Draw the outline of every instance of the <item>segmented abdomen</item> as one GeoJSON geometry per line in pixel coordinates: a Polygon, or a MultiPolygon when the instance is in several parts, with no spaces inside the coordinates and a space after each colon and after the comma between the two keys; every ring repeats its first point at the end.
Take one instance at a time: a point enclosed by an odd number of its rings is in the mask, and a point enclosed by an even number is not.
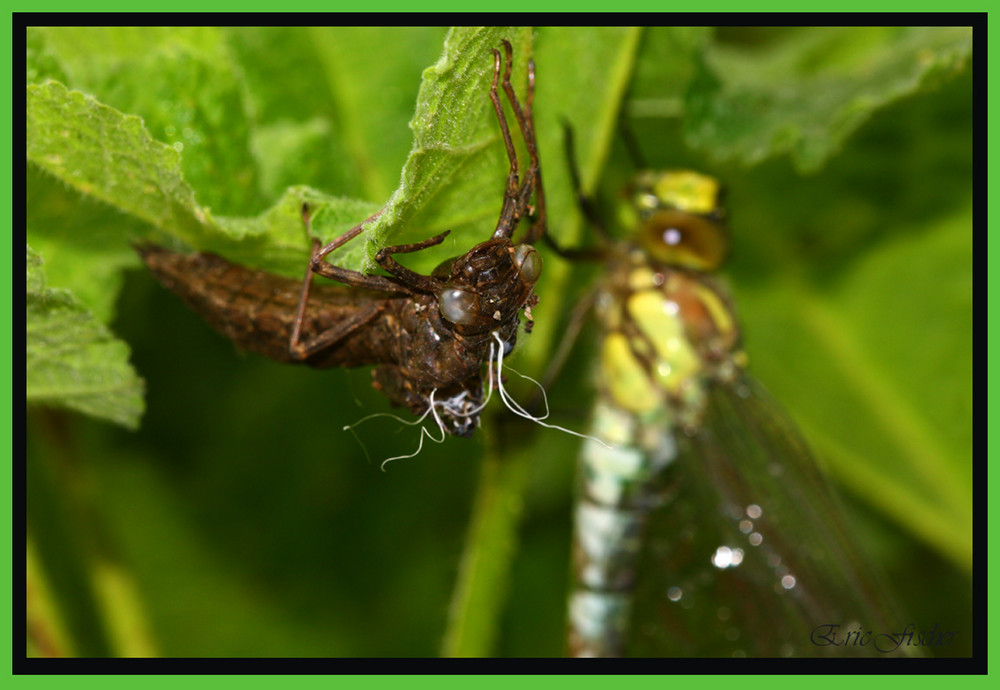
{"type": "Polygon", "coordinates": [[[697,423],[704,402],[706,382],[720,374],[719,369],[731,368],[738,337],[735,320],[717,289],[682,272],[656,268],[635,254],[612,268],[596,304],[603,331],[598,372],[599,397],[590,433],[605,444],[586,440],[580,460],[579,498],[575,516],[574,559],[576,586],[570,602],[570,652],[577,656],[623,656],[630,627],[632,594],[647,520],[652,510],[667,500],[666,469],[679,457],[675,434],[682,427],[697,423]]]}
{"type": "Polygon", "coordinates": [[[652,509],[662,500],[657,479],[677,455],[666,407],[658,410],[663,422],[650,426],[642,439],[635,417],[609,400],[603,399],[597,404],[590,433],[612,447],[587,439],[580,460],[579,496],[575,513],[574,548],[573,553],[576,581],[570,604],[570,651],[575,656],[617,657],[624,654],[629,625],[634,581],[646,520],[652,509]],[[650,430],[659,428],[659,434],[650,430]]]}
{"type": "MultiPolygon", "coordinates": [[[[367,327],[358,329],[335,346],[318,353],[303,362],[293,359],[289,352],[289,341],[302,286],[301,281],[233,264],[214,254],[181,254],[148,244],[137,249],[145,263],[163,285],[179,296],[217,331],[242,348],[284,363],[304,363],[314,367],[355,366],[391,361],[385,319],[375,319],[367,327]]],[[[387,293],[329,285],[313,285],[303,325],[303,340],[330,328],[375,301],[383,301],[389,310],[394,297],[387,293]]]]}

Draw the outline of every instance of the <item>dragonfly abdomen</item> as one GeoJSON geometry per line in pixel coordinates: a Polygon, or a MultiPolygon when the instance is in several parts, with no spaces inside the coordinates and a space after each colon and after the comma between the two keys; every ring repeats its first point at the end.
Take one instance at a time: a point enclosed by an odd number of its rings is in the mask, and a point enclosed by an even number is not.
{"type": "MultiPolygon", "coordinates": [[[[138,248],[145,263],[162,284],[180,297],[216,330],[241,348],[283,363],[305,363],[313,367],[356,366],[384,362],[388,334],[384,318],[373,319],[369,328],[359,329],[336,347],[319,352],[304,361],[293,358],[289,350],[289,339],[301,290],[300,281],[237,265],[211,253],[184,254],[151,245],[138,248]]],[[[314,305],[302,325],[305,335],[321,332],[357,313],[361,308],[381,302],[388,311],[396,300],[388,293],[330,285],[317,287],[313,292],[314,305]]]]}
{"type": "MultiPolygon", "coordinates": [[[[596,407],[591,434],[602,442],[587,439],[581,457],[580,497],[575,513],[574,555],[575,587],[570,603],[570,651],[575,656],[615,657],[623,655],[630,620],[632,592],[646,524],[650,511],[667,499],[659,478],[677,456],[670,423],[640,425],[634,416],[608,400],[602,400],[596,407]],[[639,426],[649,430],[641,434],[639,426]]],[[[663,405],[653,416],[669,415],[669,410],[663,405]]]]}

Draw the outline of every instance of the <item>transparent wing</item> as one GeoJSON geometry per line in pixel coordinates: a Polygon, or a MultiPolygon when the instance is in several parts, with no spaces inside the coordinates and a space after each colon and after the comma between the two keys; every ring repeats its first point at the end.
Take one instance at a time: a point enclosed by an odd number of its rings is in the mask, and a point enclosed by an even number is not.
{"type": "Polygon", "coordinates": [[[735,384],[712,387],[702,427],[695,434],[681,437],[682,452],[675,467],[669,468],[667,499],[650,518],[638,573],[629,652],[635,656],[878,656],[900,653],[907,640],[890,636],[903,630],[906,621],[890,616],[891,605],[871,568],[857,556],[842,510],[795,425],[760,385],[745,376],[735,384]]]}

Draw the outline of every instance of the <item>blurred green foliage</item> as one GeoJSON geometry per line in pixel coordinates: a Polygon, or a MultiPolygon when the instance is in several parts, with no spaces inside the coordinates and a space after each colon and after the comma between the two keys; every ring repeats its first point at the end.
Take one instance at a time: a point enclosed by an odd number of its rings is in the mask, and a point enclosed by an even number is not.
{"type": "MultiPolygon", "coordinates": [[[[588,241],[568,183],[561,120],[573,127],[584,185],[609,207],[636,167],[627,143],[651,166],[696,166],[726,181],[734,244],[728,275],[743,322],[752,371],[789,408],[842,484],[858,519],[858,545],[886,568],[917,623],[957,630],[959,642],[943,654],[968,654],[971,645],[972,325],[972,133],[971,30],[962,29],[583,29],[504,30],[263,28],[60,28],[28,31],[28,262],[81,318],[109,326],[145,383],[146,412],[137,433],[70,413],[72,386],[28,409],[29,653],[194,656],[428,656],[440,654],[447,630],[449,653],[561,655],[576,439],[492,414],[474,441],[453,439],[379,472],[379,461],[415,448],[414,430],[380,419],[357,428],[363,447],[341,427],[388,405],[370,386],[368,371],[301,371],[237,352],[141,270],[128,243],[139,239],[220,252],[235,261],[299,276],[307,251],[297,207],[307,198],[318,209],[316,233],[332,238],[387,203],[391,209],[372,225],[370,246],[347,247],[337,262],[364,268],[375,246],[455,230],[447,245],[409,264],[420,271],[488,236],[499,208],[506,163],[487,95],[494,48],[504,36],[515,45],[514,87],[523,94],[526,57],[538,63],[536,113],[552,233],[568,245],[588,241]]],[[[522,339],[513,365],[537,376],[595,269],[569,266],[547,253],[535,333],[522,339]]],[[[590,358],[586,334],[549,395],[559,423],[579,430],[586,426],[590,358]]],[[[60,366],[90,373],[94,365],[68,347],[60,366]]],[[[46,354],[28,309],[28,356],[46,354]]],[[[105,407],[83,409],[98,418],[126,421],[105,407]]],[[[132,375],[124,395],[141,396],[142,382],[132,375]]]]}

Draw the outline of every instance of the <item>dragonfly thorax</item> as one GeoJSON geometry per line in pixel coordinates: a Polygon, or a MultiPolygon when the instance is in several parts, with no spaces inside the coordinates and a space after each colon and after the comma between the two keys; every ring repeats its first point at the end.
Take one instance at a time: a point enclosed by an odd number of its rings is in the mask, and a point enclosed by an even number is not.
{"type": "Polygon", "coordinates": [[[727,298],[705,275],[650,263],[642,251],[632,252],[613,272],[613,279],[607,282],[603,299],[598,299],[598,314],[605,332],[601,355],[604,387],[619,406],[636,414],[645,413],[669,401],[679,419],[695,422],[700,412],[703,390],[709,381],[731,378],[741,365],[738,323],[727,298]]]}
{"type": "Polygon", "coordinates": [[[449,272],[444,287],[437,297],[441,316],[454,325],[456,333],[464,336],[483,335],[512,322],[516,324],[518,312],[528,304],[532,297],[532,291],[541,271],[541,260],[536,250],[528,245],[513,245],[505,238],[495,238],[477,245],[464,255],[442,265],[436,273],[449,272]]]}

